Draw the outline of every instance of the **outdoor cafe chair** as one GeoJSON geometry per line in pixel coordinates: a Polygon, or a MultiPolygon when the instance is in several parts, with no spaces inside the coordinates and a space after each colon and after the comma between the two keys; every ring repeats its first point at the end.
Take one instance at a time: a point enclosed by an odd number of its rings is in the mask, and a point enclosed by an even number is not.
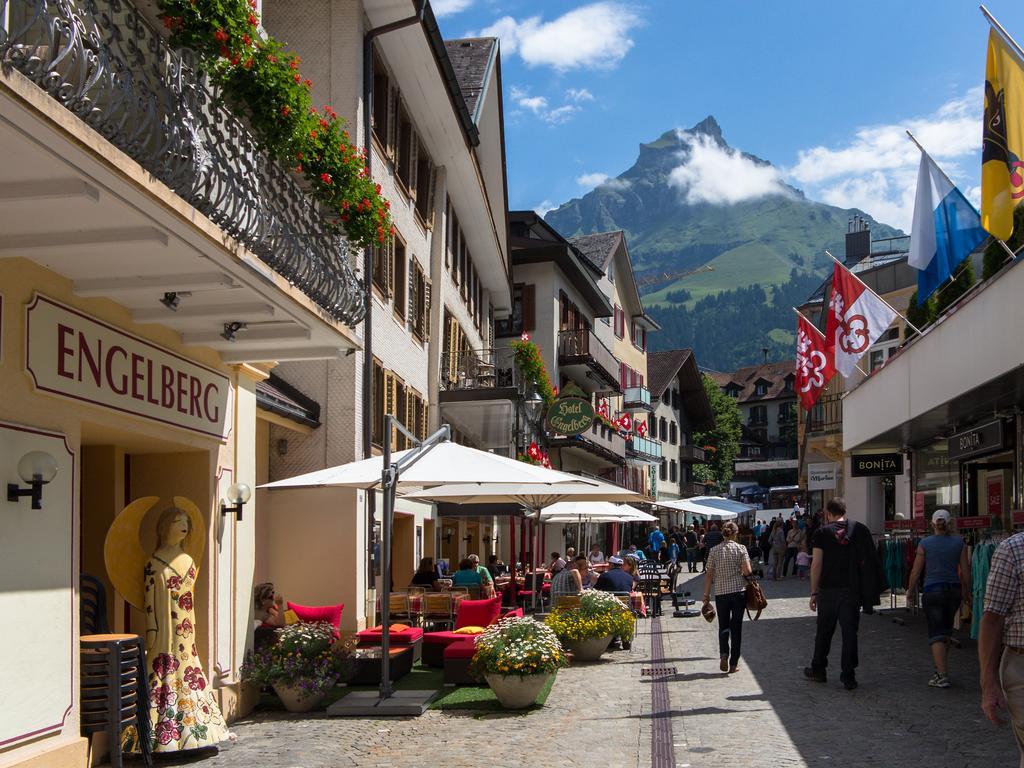
{"type": "Polygon", "coordinates": [[[470,595],[470,588],[465,586],[455,587],[453,586],[450,591],[452,595],[458,595],[460,594],[466,596],[470,595]]]}
{"type": "Polygon", "coordinates": [[[405,593],[390,594],[389,605],[389,619],[395,619],[397,618],[412,623],[412,614],[409,603],[409,595],[405,593]]]}
{"type": "Polygon", "coordinates": [[[581,597],[578,595],[559,595],[556,601],[555,607],[559,609],[570,609],[579,608],[581,605],[581,597]]]}
{"type": "Polygon", "coordinates": [[[453,601],[451,593],[443,592],[441,593],[425,593],[422,598],[421,609],[421,618],[424,625],[442,625],[449,629],[454,625],[453,601]]]}

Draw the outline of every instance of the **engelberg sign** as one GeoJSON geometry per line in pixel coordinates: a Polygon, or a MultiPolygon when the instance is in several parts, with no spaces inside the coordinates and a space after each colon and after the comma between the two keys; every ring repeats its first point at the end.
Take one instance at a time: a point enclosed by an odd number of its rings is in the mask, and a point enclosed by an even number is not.
{"type": "Polygon", "coordinates": [[[590,403],[582,398],[570,397],[563,397],[555,402],[549,409],[547,415],[547,422],[551,431],[559,435],[568,436],[578,435],[590,428],[594,420],[594,410],[590,403]]]}
{"type": "Polygon", "coordinates": [[[37,294],[26,310],[26,370],[32,376],[36,389],[220,438],[227,432],[230,389],[226,376],[41,295],[37,294]]]}

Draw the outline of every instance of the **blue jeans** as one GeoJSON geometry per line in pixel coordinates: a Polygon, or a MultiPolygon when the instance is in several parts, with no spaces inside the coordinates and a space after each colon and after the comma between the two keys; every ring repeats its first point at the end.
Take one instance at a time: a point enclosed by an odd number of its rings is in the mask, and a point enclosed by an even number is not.
{"type": "Polygon", "coordinates": [[[696,572],[696,565],[698,554],[698,550],[695,546],[694,548],[687,548],[686,553],[688,572],[696,572]]]}

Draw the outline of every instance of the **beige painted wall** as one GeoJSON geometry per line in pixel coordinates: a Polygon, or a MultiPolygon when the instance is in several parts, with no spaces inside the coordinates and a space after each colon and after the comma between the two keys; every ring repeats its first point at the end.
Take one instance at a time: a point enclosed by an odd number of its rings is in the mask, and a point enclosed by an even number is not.
{"type": "MultiPolygon", "coordinates": [[[[33,595],[44,586],[72,606],[73,631],[64,632],[63,646],[71,659],[70,673],[63,673],[77,701],[78,653],[72,653],[78,633],[77,584],[80,550],[87,569],[97,570],[106,526],[123,501],[120,455],[126,452],[133,455],[132,496],[182,494],[194,499],[210,522],[217,507],[213,481],[220,468],[232,469],[237,461],[236,478],[255,486],[255,410],[251,384],[242,384],[242,393],[236,400],[235,420],[226,444],[188,431],[86,403],[34,391],[25,370],[24,310],[36,291],[237,380],[212,350],[182,346],[179,334],[161,326],[134,324],[127,309],[107,299],[82,299],[73,294],[68,280],[26,259],[0,258],[2,313],[0,317],[0,421],[62,433],[75,456],[87,455],[84,465],[76,458],[74,487],[69,487],[76,512],[69,529],[72,538],[71,567],[55,584],[46,558],[38,557],[13,590],[9,579],[0,584],[0,601],[33,595]],[[78,484],[82,466],[91,467],[89,479],[83,484],[84,502],[78,484]],[[77,512],[83,510],[89,535],[82,536],[77,512]],[[244,440],[247,448],[235,456],[234,440],[244,440]]],[[[0,766],[27,764],[54,765],[84,763],[76,703],[66,715],[62,729],[42,739],[0,747],[0,766]]],[[[200,654],[209,673],[211,612],[208,562],[203,564],[197,594],[200,654]]],[[[231,576],[239,587],[238,604],[247,602],[251,591],[253,543],[244,520],[238,536],[238,572],[231,576]]],[[[13,647],[2,649],[5,659],[26,659],[39,639],[29,634],[8,635],[13,647]]],[[[251,617],[238,611],[233,618],[238,653],[244,645],[251,617]]],[[[22,705],[15,698],[0,699],[0,722],[10,718],[4,708],[22,705]]],[[[6,481],[14,481],[14,462],[6,459],[0,469],[6,481]]],[[[13,533],[15,542],[31,540],[28,530],[13,533]]],[[[35,668],[47,669],[45,662],[35,668]]]]}

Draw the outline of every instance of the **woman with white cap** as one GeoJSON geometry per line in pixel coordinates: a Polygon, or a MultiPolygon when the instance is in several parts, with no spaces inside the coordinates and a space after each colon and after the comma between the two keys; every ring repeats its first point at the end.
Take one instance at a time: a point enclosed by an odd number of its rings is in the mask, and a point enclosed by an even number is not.
{"type": "Polygon", "coordinates": [[[950,688],[947,672],[948,649],[953,629],[953,624],[964,593],[969,593],[971,581],[967,549],[961,537],[953,534],[950,529],[950,512],[939,508],[931,515],[935,534],[922,539],[918,547],[907,590],[908,602],[914,602],[922,572],[924,576],[923,606],[927,621],[929,640],[936,672],[928,682],[931,687],[950,688]]]}

